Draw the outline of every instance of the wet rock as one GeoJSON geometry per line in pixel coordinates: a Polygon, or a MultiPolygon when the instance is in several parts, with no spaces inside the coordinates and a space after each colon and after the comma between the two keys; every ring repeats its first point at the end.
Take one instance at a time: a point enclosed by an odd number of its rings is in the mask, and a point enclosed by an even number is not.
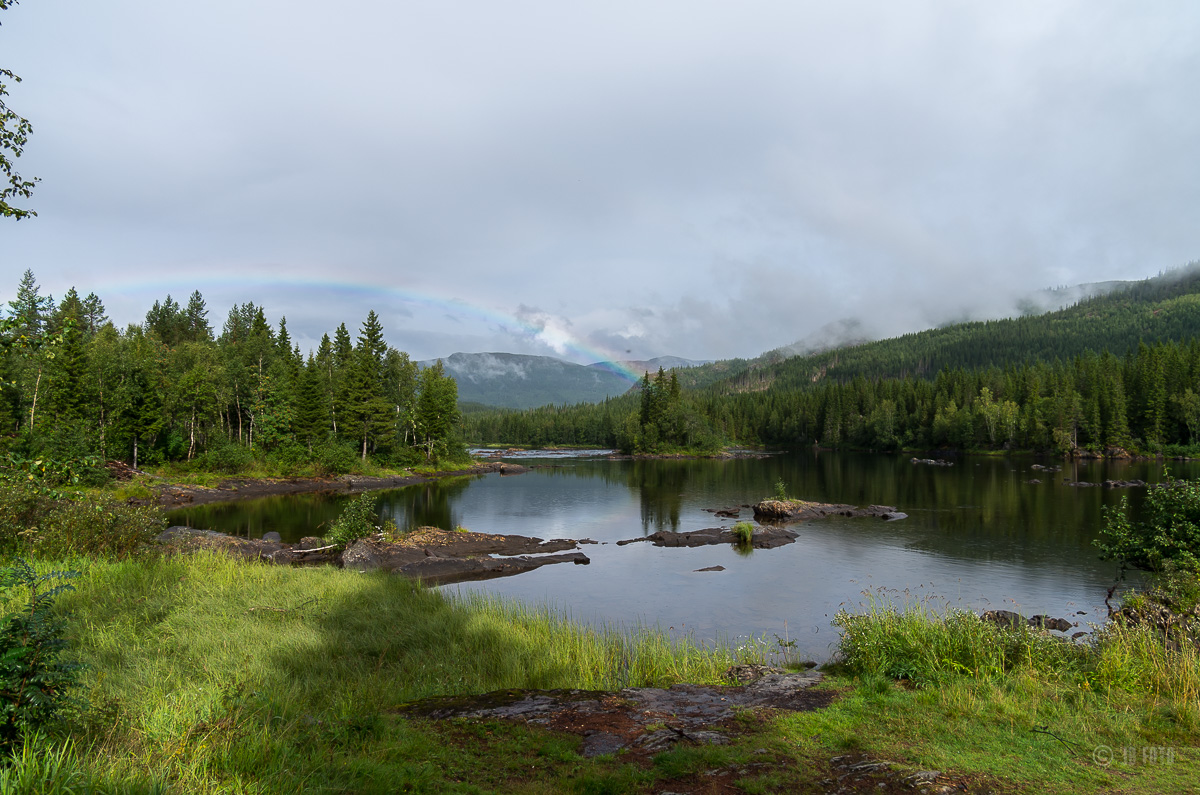
{"type": "MultiPolygon", "coordinates": [[[[740,544],[739,539],[730,528],[708,528],[702,530],[682,532],[660,531],[645,537],[618,541],[619,546],[645,541],[659,547],[697,547],[720,544],[740,544]]],[[[779,527],[756,527],[749,545],[756,549],[769,549],[793,543],[798,536],[796,532],[779,527]]]]}
{"type": "Polygon", "coordinates": [[[1028,625],[1035,628],[1067,632],[1076,625],[1066,619],[1040,615],[1034,615],[1028,619],[1028,625]]]}
{"type": "Polygon", "coordinates": [[[445,531],[435,528],[423,528],[393,542],[381,536],[359,539],[343,552],[315,537],[305,538],[293,546],[259,539],[243,539],[212,531],[173,527],[160,534],[159,539],[184,551],[200,548],[216,549],[237,557],[281,565],[309,565],[332,564],[363,571],[378,569],[419,579],[430,585],[510,576],[557,563],[590,564],[590,559],[581,552],[555,553],[576,549],[577,543],[569,539],[543,540],[531,537],[445,531]]]}
{"type": "Polygon", "coordinates": [[[360,539],[356,541],[342,553],[342,562],[344,567],[361,571],[380,569],[384,564],[384,557],[379,549],[374,544],[360,539]]]}
{"type": "Polygon", "coordinates": [[[1147,485],[1145,481],[1134,479],[1136,480],[1105,480],[1103,483],[1104,488],[1108,489],[1119,488],[1125,488],[1144,487],[1147,485]]]}
{"type": "Polygon", "coordinates": [[[591,560],[581,552],[505,558],[463,558],[429,557],[392,570],[393,574],[420,580],[423,584],[438,585],[511,576],[533,570],[543,566],[559,563],[589,564],[591,560]]]}
{"type": "Polygon", "coordinates": [[[1076,481],[1078,482],[1066,482],[1065,485],[1076,487],[1094,487],[1100,484],[1089,482],[1076,481]]]}
{"type": "Polygon", "coordinates": [[[754,664],[737,664],[726,670],[723,678],[736,684],[743,685],[756,681],[769,674],[782,674],[786,672],[782,669],[766,665],[754,664]]]}
{"type": "Polygon", "coordinates": [[[924,465],[948,467],[953,466],[953,462],[949,462],[942,459],[921,459],[913,457],[910,462],[915,465],[924,465]]]}
{"type": "Polygon", "coordinates": [[[1036,471],[1053,472],[1057,472],[1061,471],[1061,466],[1046,466],[1038,464],[1032,464],[1031,469],[1036,471]]]}
{"type": "Polygon", "coordinates": [[[1013,629],[1023,626],[1027,626],[1037,629],[1055,630],[1065,632],[1077,625],[1066,619],[1041,615],[1037,615],[1027,618],[1017,613],[1004,610],[989,610],[978,615],[981,620],[995,625],[1002,628],[1013,629]]]}
{"type": "Polygon", "coordinates": [[[265,542],[272,542],[281,543],[282,541],[281,536],[278,532],[272,531],[264,533],[261,540],[265,542]]]}
{"type": "Polygon", "coordinates": [[[652,753],[656,753],[669,750],[682,742],[689,744],[702,745],[729,744],[729,739],[726,735],[715,731],[695,730],[689,731],[668,726],[660,730],[640,736],[631,746],[652,753]]]}
{"type": "Polygon", "coordinates": [[[1024,483],[1034,485],[1040,484],[1043,482],[1037,478],[1033,478],[1025,481],[1024,483]]]}
{"type": "Polygon", "coordinates": [[[810,671],[801,674],[767,673],[742,686],[706,686],[681,684],[666,688],[628,688],[613,692],[570,690],[506,690],[475,696],[457,696],[430,698],[401,706],[398,711],[409,716],[435,719],[458,718],[505,719],[521,721],[583,736],[585,756],[611,754],[630,747],[655,753],[679,743],[704,744],[727,742],[727,736],[714,727],[747,709],[765,708],[792,711],[809,710],[826,706],[835,696],[829,691],[812,692],[809,687],[821,680],[820,672],[810,671]]]}
{"type": "Polygon", "coordinates": [[[581,749],[581,755],[586,758],[590,758],[602,755],[614,754],[626,747],[626,742],[622,736],[608,732],[597,731],[585,735],[581,749]]]}
{"type": "Polygon", "coordinates": [[[724,571],[725,567],[718,565],[714,565],[716,566],[712,566],[694,570],[696,572],[713,572],[724,571]]]}
{"type": "Polygon", "coordinates": [[[714,511],[714,515],[718,517],[734,518],[738,518],[740,514],[740,508],[732,508],[730,509],[722,509],[714,511]]]}
{"type": "Polygon", "coordinates": [[[753,507],[755,518],[761,522],[775,522],[798,521],[834,516],[859,517],[874,517],[888,519],[898,519],[906,516],[894,507],[888,506],[872,505],[865,508],[842,504],[828,504],[811,502],[800,500],[764,500],[753,507]]]}

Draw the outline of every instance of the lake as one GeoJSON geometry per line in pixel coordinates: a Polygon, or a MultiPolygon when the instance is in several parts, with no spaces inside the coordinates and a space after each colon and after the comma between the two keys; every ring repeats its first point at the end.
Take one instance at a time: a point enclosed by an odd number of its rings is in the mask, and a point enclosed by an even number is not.
{"type": "MultiPolygon", "coordinates": [[[[912,464],[909,456],[813,451],[757,459],[707,460],[611,460],[580,455],[520,458],[529,473],[459,478],[380,492],[380,512],[404,528],[425,525],[546,538],[590,538],[600,543],[582,547],[591,565],[556,565],[504,579],[444,587],[450,591],[480,591],[553,606],[579,622],[650,625],[705,641],[790,638],[803,656],[822,661],[831,655],[838,635],[829,623],[840,608],[856,609],[870,598],[928,600],[940,608],[999,609],[1069,618],[1081,627],[1105,619],[1105,590],[1117,580],[1116,564],[1100,561],[1092,543],[1103,523],[1103,510],[1127,495],[1136,513],[1146,490],[1069,486],[1068,482],[1162,478],[1162,462],[1064,461],[1026,457],[961,457],[950,467],[912,464]],[[646,543],[617,546],[615,542],[666,529],[680,531],[733,524],[704,510],[751,504],[771,495],[781,479],[792,496],[820,502],[893,505],[909,517],[899,521],[836,517],[791,526],[801,534],[794,545],[743,553],[730,546],[661,549],[646,543]],[[1035,471],[1037,465],[1062,466],[1062,472],[1035,471]],[[722,565],[725,571],[696,571],[722,565]]],[[[321,533],[348,498],[330,495],[302,495],[180,510],[170,514],[171,521],[255,538],[272,529],[288,540],[321,533]]],[[[1169,462],[1173,477],[1200,477],[1200,462],[1169,462]]]]}

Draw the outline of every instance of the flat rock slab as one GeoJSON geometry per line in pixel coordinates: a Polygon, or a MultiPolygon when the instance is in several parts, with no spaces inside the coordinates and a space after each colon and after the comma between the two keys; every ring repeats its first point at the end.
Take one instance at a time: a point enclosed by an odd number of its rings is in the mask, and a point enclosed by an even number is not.
{"type": "Polygon", "coordinates": [[[342,552],[315,538],[302,539],[298,544],[287,544],[271,539],[245,539],[213,531],[174,526],[161,533],[157,540],[177,550],[214,549],[241,559],[281,565],[304,565],[333,564],[362,571],[379,569],[434,585],[511,576],[556,563],[589,564],[591,559],[576,550],[579,543],[570,539],[543,540],[539,538],[421,528],[393,542],[379,537],[358,540],[342,552]]]}
{"type": "MultiPolygon", "coordinates": [[[[616,543],[620,546],[645,541],[659,547],[696,547],[720,544],[739,544],[739,539],[730,528],[708,528],[702,530],[683,532],[660,531],[641,538],[621,540],[616,543]]],[[[750,546],[757,549],[769,549],[793,543],[799,536],[796,532],[780,527],[755,527],[750,546]]]]}
{"type": "Polygon", "coordinates": [[[753,507],[755,518],[761,522],[788,522],[822,518],[832,516],[861,517],[872,517],[892,521],[907,518],[907,515],[890,506],[874,505],[863,507],[841,504],[828,504],[797,500],[764,500],[753,507]]]}
{"type": "Polygon", "coordinates": [[[830,691],[813,692],[808,689],[822,679],[820,672],[788,673],[768,668],[769,672],[743,686],[707,686],[681,684],[666,688],[628,688],[613,692],[574,690],[506,690],[475,696],[430,698],[404,705],[398,711],[405,715],[435,719],[462,718],[517,720],[583,736],[583,756],[610,754],[627,748],[658,752],[683,741],[692,744],[717,744],[727,742],[731,727],[725,725],[745,709],[811,710],[827,706],[834,696],[830,691]]]}
{"type": "Polygon", "coordinates": [[[425,584],[438,585],[511,576],[533,570],[546,565],[559,563],[590,564],[590,559],[580,552],[535,556],[523,556],[512,558],[430,558],[405,565],[391,572],[397,575],[418,579],[425,584]]]}

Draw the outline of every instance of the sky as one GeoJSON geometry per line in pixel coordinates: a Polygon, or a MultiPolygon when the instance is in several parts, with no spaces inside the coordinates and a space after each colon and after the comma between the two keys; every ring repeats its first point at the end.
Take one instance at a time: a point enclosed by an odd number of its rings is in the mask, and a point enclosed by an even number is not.
{"type": "Polygon", "coordinates": [[[153,301],[201,290],[218,333],[231,305],[252,300],[306,348],[343,321],[354,334],[369,310],[378,312],[389,343],[419,359],[486,350],[551,355],[570,360],[744,357],[850,326],[861,336],[884,337],[967,318],[1008,316],[1028,294],[1052,286],[1148,277],[1200,258],[1200,3],[1179,2],[772,2],[553,2],[226,0],[182,4],[157,0],[24,0],[0,14],[0,65],[22,76],[6,103],[35,126],[18,171],[41,179],[29,206],[38,218],[0,221],[0,301],[11,300],[24,269],[32,269],[44,293],[96,292],[118,326],[141,321],[153,301]]]}

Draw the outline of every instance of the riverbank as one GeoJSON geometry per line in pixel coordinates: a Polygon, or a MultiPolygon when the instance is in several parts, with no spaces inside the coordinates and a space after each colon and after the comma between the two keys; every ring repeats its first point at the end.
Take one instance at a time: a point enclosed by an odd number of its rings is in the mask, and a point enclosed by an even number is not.
{"type": "Polygon", "coordinates": [[[283,478],[263,477],[227,477],[216,479],[206,472],[200,477],[150,475],[142,472],[136,484],[137,489],[118,486],[117,494],[128,493],[127,500],[133,504],[152,505],[168,508],[248,500],[281,495],[325,492],[343,494],[358,494],[368,491],[401,487],[455,477],[466,477],[494,473],[512,475],[524,473],[527,469],[517,464],[502,462],[479,462],[468,466],[445,470],[411,471],[373,475],[351,474],[330,478],[294,477],[283,478]]]}
{"type": "Polygon", "coordinates": [[[855,626],[862,643],[808,687],[811,710],[744,707],[706,727],[678,724],[666,712],[641,728],[669,742],[589,756],[587,730],[622,736],[623,688],[658,688],[681,682],[735,688],[725,674],[735,664],[788,663],[787,641],[765,639],[737,648],[670,641],[653,628],[595,629],[568,623],[551,611],[472,595],[452,599],[393,577],[330,568],[300,569],[251,565],[208,554],[75,564],[77,591],[59,596],[73,654],[89,665],[80,679],[87,707],[69,716],[63,734],[33,740],[9,775],[52,778],[39,791],[61,794],[86,784],[112,792],[729,792],[1183,792],[1200,778],[1196,660],[1155,646],[1152,635],[1115,636],[1109,655],[1065,657],[1038,633],[1007,634],[962,617],[946,627],[928,612],[898,622],[882,609],[855,626]],[[573,727],[570,714],[539,724],[535,715],[442,719],[408,705],[430,697],[497,693],[476,703],[514,703],[514,691],[590,691],[580,697],[613,706],[573,727]],[[706,730],[723,735],[721,743],[706,743],[706,730]],[[1002,664],[982,663],[998,651],[1002,664]],[[872,670],[888,660],[895,670],[872,670]]]}

